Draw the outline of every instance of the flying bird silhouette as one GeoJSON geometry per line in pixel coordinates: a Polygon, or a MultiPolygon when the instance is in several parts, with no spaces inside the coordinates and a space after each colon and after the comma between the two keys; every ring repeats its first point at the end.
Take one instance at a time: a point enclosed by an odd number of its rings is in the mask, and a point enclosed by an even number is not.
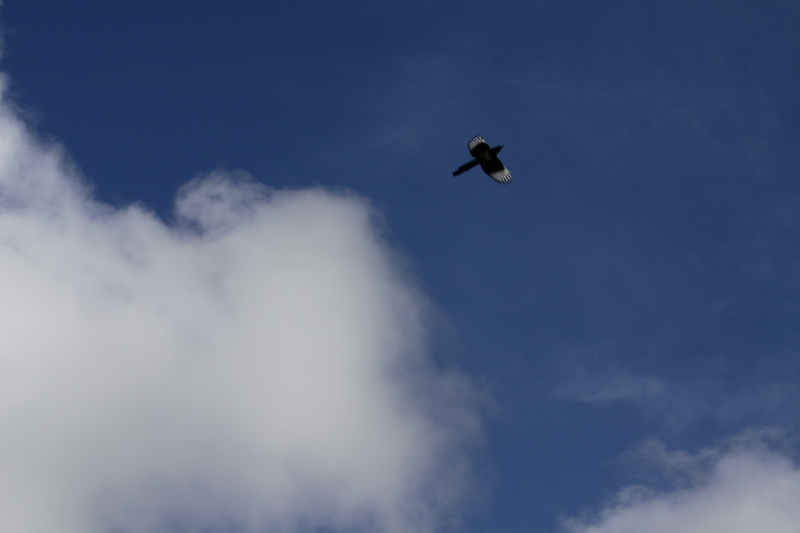
{"type": "Polygon", "coordinates": [[[493,179],[498,182],[504,184],[510,183],[513,178],[510,172],[503,164],[497,156],[499,152],[503,147],[502,145],[491,148],[489,146],[481,136],[475,136],[468,142],[468,148],[474,159],[463,165],[453,172],[454,177],[480,164],[483,171],[493,179]]]}

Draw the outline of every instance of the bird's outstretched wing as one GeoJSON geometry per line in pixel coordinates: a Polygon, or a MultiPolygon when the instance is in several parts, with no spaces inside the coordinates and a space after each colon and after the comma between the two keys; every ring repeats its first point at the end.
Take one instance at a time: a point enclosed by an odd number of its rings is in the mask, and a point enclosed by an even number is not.
{"type": "Polygon", "coordinates": [[[468,144],[468,148],[470,152],[473,157],[478,157],[478,155],[491,149],[489,146],[481,136],[476,136],[471,138],[468,144]]]}
{"type": "Polygon", "coordinates": [[[513,177],[509,170],[507,169],[499,159],[496,157],[489,161],[481,164],[482,170],[493,179],[498,182],[506,185],[512,181],[513,177]]]}

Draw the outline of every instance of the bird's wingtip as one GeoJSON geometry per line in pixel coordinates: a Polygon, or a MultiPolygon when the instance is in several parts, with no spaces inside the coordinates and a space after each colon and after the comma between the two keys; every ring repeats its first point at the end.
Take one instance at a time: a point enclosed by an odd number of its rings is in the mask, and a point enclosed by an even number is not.
{"type": "Polygon", "coordinates": [[[489,174],[494,180],[502,184],[508,184],[513,180],[513,176],[509,170],[505,168],[500,170],[489,174]]]}

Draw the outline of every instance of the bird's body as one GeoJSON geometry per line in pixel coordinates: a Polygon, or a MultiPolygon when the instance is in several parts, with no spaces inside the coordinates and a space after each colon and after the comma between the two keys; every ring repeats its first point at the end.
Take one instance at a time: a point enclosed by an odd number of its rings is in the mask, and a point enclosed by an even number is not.
{"type": "Polygon", "coordinates": [[[480,164],[483,171],[493,179],[499,183],[506,184],[510,182],[513,178],[510,172],[499,159],[497,155],[503,146],[490,147],[481,136],[475,136],[468,142],[468,148],[474,159],[458,168],[452,175],[456,176],[480,164]]]}

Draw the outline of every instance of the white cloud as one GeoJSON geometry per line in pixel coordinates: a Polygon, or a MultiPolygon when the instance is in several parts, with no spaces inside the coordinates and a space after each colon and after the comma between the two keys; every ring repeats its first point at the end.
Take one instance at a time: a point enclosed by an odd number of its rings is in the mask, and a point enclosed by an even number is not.
{"type": "Polygon", "coordinates": [[[299,531],[320,526],[393,532],[427,531],[456,516],[471,486],[466,448],[478,432],[472,392],[461,376],[436,370],[427,353],[427,303],[399,269],[375,228],[375,215],[364,199],[320,190],[274,192],[240,175],[217,173],[189,183],[178,195],[176,224],[168,225],[139,205],[115,210],[94,200],[58,148],[35,139],[5,101],[0,104],[0,495],[0,531],[33,533],[152,532],[171,528],[299,531]]]}
{"type": "Polygon", "coordinates": [[[670,452],[654,441],[647,442],[641,453],[657,463],[680,481],[677,487],[667,491],[654,491],[641,486],[633,486],[622,490],[610,504],[590,517],[565,521],[563,531],[570,533],[742,533],[762,532],[779,533],[796,533],[800,522],[800,470],[786,455],[770,449],[762,440],[767,435],[761,434],[736,441],[733,445],[711,450],[704,450],[693,456],[682,452],[670,452]]]}
{"type": "Polygon", "coordinates": [[[656,376],[629,372],[610,355],[605,355],[606,361],[594,361],[585,355],[579,354],[573,358],[584,357],[589,363],[563,362],[565,378],[552,387],[552,394],[561,398],[603,406],[627,404],[646,416],[657,419],[663,428],[674,431],[684,430],[690,425],[701,421],[723,425],[745,427],[752,421],[771,423],[778,417],[776,413],[796,412],[797,385],[785,381],[759,382],[733,387],[713,377],[703,376],[676,381],[666,380],[656,376]]]}
{"type": "Polygon", "coordinates": [[[666,382],[658,378],[639,376],[623,373],[590,376],[584,371],[571,376],[569,381],[562,383],[556,391],[557,395],[578,401],[603,403],[620,400],[645,401],[674,395],[674,393],[666,382]]]}

